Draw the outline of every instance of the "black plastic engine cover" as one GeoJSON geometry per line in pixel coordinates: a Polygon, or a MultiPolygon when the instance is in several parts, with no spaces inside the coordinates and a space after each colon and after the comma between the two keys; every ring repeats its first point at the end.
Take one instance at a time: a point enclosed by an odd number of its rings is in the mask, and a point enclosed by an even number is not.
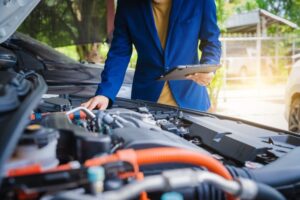
{"type": "Polygon", "coordinates": [[[15,65],[16,67],[17,62],[17,58],[15,54],[11,51],[1,46],[0,47],[0,70],[6,70],[14,67],[15,65]]]}
{"type": "Polygon", "coordinates": [[[43,99],[43,102],[39,105],[38,110],[38,112],[42,113],[49,112],[62,112],[67,111],[71,109],[71,102],[69,100],[62,98],[58,98],[54,97],[56,98],[49,98],[43,99]]]}
{"type": "Polygon", "coordinates": [[[71,161],[76,160],[83,162],[97,155],[105,154],[110,152],[111,146],[111,139],[109,136],[101,135],[94,133],[89,132],[85,130],[85,129],[71,123],[66,114],[62,113],[55,113],[47,116],[42,120],[41,124],[46,127],[55,129],[59,130],[60,136],[58,144],[57,152],[60,162],[67,162],[71,161]]]}
{"type": "Polygon", "coordinates": [[[198,138],[202,144],[228,159],[236,161],[243,164],[247,161],[257,161],[259,158],[263,164],[266,164],[272,162],[276,159],[284,156],[297,147],[300,146],[300,138],[296,136],[284,134],[276,133],[275,132],[249,125],[227,120],[221,120],[213,118],[205,117],[200,118],[185,116],[185,119],[193,123],[189,128],[190,132],[189,136],[198,138]]]}
{"type": "Polygon", "coordinates": [[[20,104],[19,98],[24,96],[30,91],[31,87],[31,83],[27,80],[25,79],[26,75],[24,74],[18,74],[13,72],[5,71],[0,71],[0,113],[5,112],[11,111],[17,108],[20,104]]]}
{"type": "Polygon", "coordinates": [[[159,147],[174,147],[187,149],[195,151],[209,155],[210,153],[207,151],[195,145],[172,133],[166,131],[160,130],[155,130],[143,128],[118,128],[120,129],[115,129],[113,130],[113,134],[123,139],[124,140],[124,144],[123,148],[140,149],[152,148],[159,147]]]}

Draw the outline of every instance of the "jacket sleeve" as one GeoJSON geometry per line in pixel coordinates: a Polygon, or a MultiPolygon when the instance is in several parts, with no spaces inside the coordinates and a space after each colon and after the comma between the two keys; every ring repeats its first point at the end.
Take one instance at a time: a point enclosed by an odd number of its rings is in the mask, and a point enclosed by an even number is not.
{"type": "Polygon", "coordinates": [[[126,72],[132,53],[132,43],[128,29],[125,16],[124,7],[124,1],[119,0],[118,3],[115,20],[115,29],[113,34],[113,38],[110,49],[108,53],[106,62],[105,63],[104,69],[101,75],[101,82],[98,86],[96,93],[96,95],[102,95],[108,97],[112,101],[114,101],[119,90],[124,80],[126,72]]]}
{"type": "Polygon", "coordinates": [[[216,7],[214,0],[203,0],[204,4],[202,21],[200,30],[199,39],[201,40],[200,47],[199,47],[202,53],[202,56],[200,62],[202,64],[218,64],[220,63],[221,53],[221,44],[219,40],[220,32],[220,31],[217,24],[216,7]]]}

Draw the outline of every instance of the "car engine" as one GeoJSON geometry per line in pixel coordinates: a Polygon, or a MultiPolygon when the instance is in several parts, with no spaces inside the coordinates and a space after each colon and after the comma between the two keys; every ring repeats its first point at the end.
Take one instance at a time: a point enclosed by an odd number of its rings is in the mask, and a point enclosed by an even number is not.
{"type": "Polygon", "coordinates": [[[15,144],[3,149],[3,153],[11,149],[10,157],[4,162],[0,192],[0,199],[101,199],[105,200],[120,199],[236,199],[299,199],[300,191],[299,187],[300,179],[299,167],[300,139],[297,135],[244,121],[218,115],[177,108],[136,100],[118,99],[111,108],[105,111],[96,110],[91,111],[79,105],[88,98],[65,95],[38,98],[46,91],[41,87],[46,85],[40,76],[34,73],[21,74],[6,72],[0,72],[6,78],[0,99],[0,112],[7,114],[0,120],[2,124],[7,124],[3,130],[2,138],[16,135],[15,144]],[[1,106],[13,97],[17,100],[15,105],[1,106]],[[19,120],[17,125],[10,120],[19,120]],[[15,88],[8,92],[7,87],[15,88]]]}

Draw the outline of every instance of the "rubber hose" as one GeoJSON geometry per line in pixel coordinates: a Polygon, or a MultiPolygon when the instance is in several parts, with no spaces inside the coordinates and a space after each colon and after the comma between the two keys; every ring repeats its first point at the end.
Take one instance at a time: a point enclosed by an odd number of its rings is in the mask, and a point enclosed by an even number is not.
{"type": "Polygon", "coordinates": [[[209,156],[192,151],[182,149],[174,148],[157,148],[153,149],[149,149],[141,150],[136,151],[138,165],[146,165],[166,163],[179,163],[190,164],[198,166],[207,168],[210,171],[220,175],[221,176],[228,180],[233,180],[232,176],[231,175],[228,171],[220,162],[209,156]]]}
{"type": "Polygon", "coordinates": [[[253,180],[255,180],[255,178],[253,174],[249,169],[245,168],[239,168],[232,166],[226,166],[227,169],[230,173],[234,179],[239,178],[243,178],[253,180]]]}
{"type": "MultiPolygon", "coordinates": [[[[188,150],[175,148],[154,148],[150,149],[140,150],[133,151],[135,150],[126,150],[120,151],[115,154],[103,157],[92,159],[85,162],[85,167],[97,166],[112,162],[122,161],[130,155],[135,157],[136,161],[139,166],[156,164],[169,163],[178,163],[189,164],[201,167],[205,167],[208,170],[221,176],[228,180],[233,180],[231,175],[224,165],[212,157],[211,156],[188,150]]],[[[228,195],[228,199],[234,199],[232,196],[228,195]]]]}
{"type": "Polygon", "coordinates": [[[154,149],[139,150],[133,151],[135,150],[130,150],[120,151],[115,154],[107,156],[92,159],[85,162],[85,167],[97,166],[113,162],[124,161],[122,158],[122,153],[127,155],[123,155],[123,158],[130,153],[134,153],[136,161],[139,166],[155,164],[170,163],[178,163],[189,164],[201,167],[205,167],[210,171],[215,173],[223,177],[228,180],[233,180],[232,176],[223,164],[211,157],[207,155],[201,154],[200,153],[188,150],[175,148],[152,148],[154,149]]]}
{"type": "MultiPolygon", "coordinates": [[[[171,148],[157,148],[155,149],[150,149],[140,150],[136,151],[138,165],[147,165],[163,163],[179,163],[190,164],[201,167],[205,167],[210,171],[215,173],[223,177],[228,180],[233,180],[232,176],[223,164],[211,157],[206,155],[191,151],[183,149],[171,148]]],[[[226,197],[231,200],[235,199],[233,196],[229,195],[226,197]]]]}
{"type": "Polygon", "coordinates": [[[257,183],[258,191],[258,193],[255,199],[256,200],[286,200],[286,198],[279,192],[275,189],[265,184],[259,183],[257,183]]]}

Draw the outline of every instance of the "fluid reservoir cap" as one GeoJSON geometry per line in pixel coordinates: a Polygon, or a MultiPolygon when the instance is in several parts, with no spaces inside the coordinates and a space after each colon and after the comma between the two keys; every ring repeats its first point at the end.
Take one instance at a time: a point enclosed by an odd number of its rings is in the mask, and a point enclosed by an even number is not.
{"type": "Polygon", "coordinates": [[[166,193],[161,196],[161,200],[184,200],[183,196],[182,195],[182,194],[175,192],[169,192],[167,193],[166,193]]]}
{"type": "Polygon", "coordinates": [[[30,125],[26,128],[25,132],[20,139],[19,144],[20,145],[36,145],[40,148],[42,148],[50,143],[54,141],[57,141],[59,137],[59,134],[57,130],[43,127],[39,125],[30,125]]]}
{"type": "Polygon", "coordinates": [[[104,181],[105,177],[105,171],[103,167],[90,167],[87,171],[87,175],[88,181],[93,183],[95,182],[104,181]]]}
{"type": "Polygon", "coordinates": [[[26,130],[30,132],[32,132],[40,130],[42,128],[41,125],[33,124],[35,125],[31,125],[27,126],[26,130]]]}

